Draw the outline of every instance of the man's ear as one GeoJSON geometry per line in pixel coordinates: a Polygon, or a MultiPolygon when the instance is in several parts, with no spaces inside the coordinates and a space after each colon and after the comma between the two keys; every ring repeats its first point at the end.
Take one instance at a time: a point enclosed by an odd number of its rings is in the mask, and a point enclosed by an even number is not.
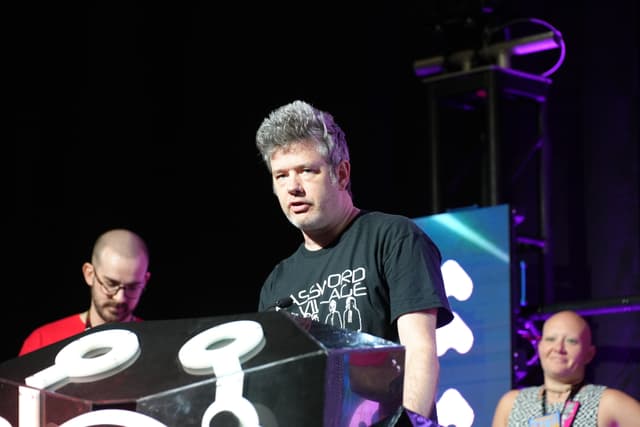
{"type": "Polygon", "coordinates": [[[82,271],[85,281],[88,286],[92,286],[95,272],[95,270],[92,264],[88,262],[85,262],[82,266],[82,271]]]}
{"type": "Polygon", "coordinates": [[[349,183],[350,179],[350,162],[344,159],[338,166],[337,171],[338,181],[342,189],[346,189],[349,183]]]}

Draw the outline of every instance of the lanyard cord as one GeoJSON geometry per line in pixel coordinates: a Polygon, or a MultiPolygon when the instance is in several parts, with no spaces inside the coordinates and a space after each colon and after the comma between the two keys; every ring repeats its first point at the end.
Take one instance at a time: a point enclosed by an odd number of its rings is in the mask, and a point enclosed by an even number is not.
{"type": "MultiPolygon", "coordinates": [[[[563,403],[562,408],[560,412],[560,419],[562,419],[562,416],[567,406],[567,403],[573,399],[581,388],[584,382],[580,382],[580,383],[573,385],[571,389],[570,393],[563,403]]],[[[542,396],[542,416],[547,415],[546,398],[546,388],[543,387],[542,396]]]]}

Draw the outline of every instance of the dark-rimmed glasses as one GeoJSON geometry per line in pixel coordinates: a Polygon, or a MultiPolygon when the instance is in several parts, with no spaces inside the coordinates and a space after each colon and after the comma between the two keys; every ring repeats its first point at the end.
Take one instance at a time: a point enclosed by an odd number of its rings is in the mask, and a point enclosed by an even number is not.
{"type": "Polygon", "coordinates": [[[113,297],[122,289],[126,297],[131,298],[138,296],[142,291],[145,285],[141,284],[133,284],[129,285],[117,284],[105,284],[99,277],[94,267],[94,277],[102,289],[105,294],[110,297],[113,297]]]}

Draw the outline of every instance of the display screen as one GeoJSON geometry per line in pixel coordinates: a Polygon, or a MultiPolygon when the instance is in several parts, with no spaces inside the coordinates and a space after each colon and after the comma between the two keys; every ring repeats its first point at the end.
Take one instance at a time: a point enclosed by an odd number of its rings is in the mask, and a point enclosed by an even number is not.
{"type": "Polygon", "coordinates": [[[413,219],[432,239],[440,249],[442,256],[442,269],[446,290],[455,319],[449,324],[437,330],[437,344],[440,361],[440,378],[436,404],[438,413],[439,425],[463,427],[491,425],[494,409],[501,395],[511,388],[511,354],[510,231],[510,217],[508,204],[489,207],[460,210],[413,219]]]}

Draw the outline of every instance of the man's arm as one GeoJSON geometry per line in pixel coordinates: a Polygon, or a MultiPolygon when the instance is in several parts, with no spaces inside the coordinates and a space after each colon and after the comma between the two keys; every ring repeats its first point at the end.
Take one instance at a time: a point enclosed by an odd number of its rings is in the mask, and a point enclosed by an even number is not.
{"type": "Polygon", "coordinates": [[[434,404],[439,377],[439,363],[436,346],[436,332],[437,309],[429,310],[404,314],[398,318],[397,325],[400,343],[405,347],[405,368],[403,392],[403,406],[408,409],[425,417],[429,417],[434,404]]]}

